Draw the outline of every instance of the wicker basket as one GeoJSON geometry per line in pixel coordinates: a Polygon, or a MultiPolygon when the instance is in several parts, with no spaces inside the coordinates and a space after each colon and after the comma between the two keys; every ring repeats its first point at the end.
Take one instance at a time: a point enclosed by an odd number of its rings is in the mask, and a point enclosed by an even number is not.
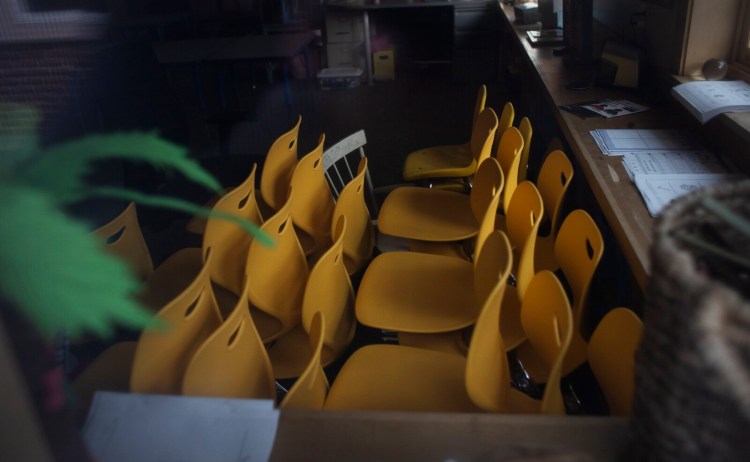
{"type": "Polygon", "coordinates": [[[700,201],[709,196],[746,218],[750,218],[750,179],[699,190],[676,201],[666,209],[656,223],[654,244],[652,250],[652,275],[647,288],[644,311],[644,336],[636,356],[636,391],[631,422],[636,460],[673,461],[733,461],[750,460],[750,302],[736,289],[750,286],[750,279],[737,278],[729,283],[717,276],[715,270],[673,235],[674,230],[685,230],[707,241],[730,243],[735,252],[750,257],[750,240],[704,209],[700,201]]]}

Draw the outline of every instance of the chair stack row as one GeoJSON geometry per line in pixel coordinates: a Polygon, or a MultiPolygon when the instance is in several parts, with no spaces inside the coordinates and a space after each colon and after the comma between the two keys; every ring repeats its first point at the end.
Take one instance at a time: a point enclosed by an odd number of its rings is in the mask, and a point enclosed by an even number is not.
{"type": "MultiPolygon", "coordinates": [[[[412,186],[395,188],[379,208],[366,196],[373,191],[364,154],[364,132],[358,132],[324,151],[324,134],[311,152],[298,157],[297,140],[301,119],[273,143],[265,161],[257,193],[255,165],[244,183],[219,198],[206,222],[201,249],[183,249],[154,270],[131,205],[119,218],[96,232],[145,279],[140,298],[155,310],[156,330],[144,331],[137,342],[113,345],[76,380],[76,387],[83,397],[97,389],[123,389],[137,392],[239,397],[276,398],[274,380],[298,378],[280,405],[316,408],[533,413],[566,413],[559,380],[589,358],[598,380],[617,395],[610,403],[611,412],[628,412],[633,373],[610,366],[604,343],[618,327],[632,321],[620,308],[614,322],[607,319],[587,343],[580,333],[589,287],[603,251],[602,235],[588,213],[579,208],[563,216],[563,202],[573,176],[573,166],[562,150],[552,150],[544,159],[536,183],[525,178],[532,128],[526,117],[515,128],[513,104],[506,103],[500,119],[485,105],[486,87],[479,87],[472,134],[467,144],[418,151],[406,159],[405,172],[422,169],[417,179],[432,187],[412,186]],[[365,345],[347,359],[330,387],[323,368],[341,357],[350,346],[358,324],[397,333],[400,345],[365,345]],[[535,382],[546,383],[544,395],[537,400],[511,387],[511,351],[535,382]],[[373,258],[376,234],[369,210],[375,210],[379,233],[408,240],[409,251],[385,252],[373,258]],[[236,214],[258,225],[273,245],[251,236],[230,221],[220,219],[222,214],[236,214]],[[353,151],[356,155],[356,169],[339,161],[353,151]],[[141,249],[121,247],[132,236],[141,249]],[[362,274],[356,293],[351,281],[353,274],[362,274]],[[542,222],[548,223],[546,236],[538,236],[542,222]]],[[[618,345],[626,359],[638,341],[618,345]]],[[[638,338],[637,323],[626,334],[638,338]]]]}

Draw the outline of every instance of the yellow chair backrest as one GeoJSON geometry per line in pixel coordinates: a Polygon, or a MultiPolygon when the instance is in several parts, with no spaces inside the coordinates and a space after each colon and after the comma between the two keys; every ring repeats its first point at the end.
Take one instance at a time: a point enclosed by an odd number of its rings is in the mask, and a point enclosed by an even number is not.
{"type": "Polygon", "coordinates": [[[510,102],[506,102],[504,105],[500,115],[499,120],[498,126],[496,134],[500,134],[504,133],[506,129],[512,126],[515,118],[515,112],[513,104],[510,102]]]}
{"type": "Polygon", "coordinates": [[[275,399],[275,384],[272,367],[268,355],[250,314],[246,296],[246,290],[242,290],[237,304],[222,325],[202,343],[193,356],[187,367],[182,384],[182,392],[186,395],[192,395],[235,398],[275,399]]]}
{"type": "Polygon", "coordinates": [[[502,193],[504,180],[500,166],[494,158],[489,158],[484,161],[488,165],[483,168],[483,175],[489,177],[487,181],[484,180],[472,189],[487,189],[487,192],[481,194],[492,194],[490,201],[486,204],[484,214],[481,220],[475,240],[473,252],[474,256],[478,256],[481,251],[482,246],[487,237],[495,230],[495,226],[497,214],[496,212],[499,204],[502,193]]]}
{"type": "MultiPolygon", "coordinates": [[[[505,278],[504,274],[506,270],[506,259],[512,263],[512,258],[504,258],[504,242],[508,237],[502,232],[502,238],[494,236],[498,231],[494,231],[487,238],[483,244],[480,252],[475,258],[473,263],[474,269],[474,290],[477,303],[481,307],[484,302],[500,279],[505,278]],[[497,257],[499,252],[502,257],[497,257]]],[[[511,269],[507,269],[508,273],[511,269]]]]}
{"type": "Polygon", "coordinates": [[[247,257],[246,274],[248,278],[248,299],[252,306],[274,317],[279,323],[277,332],[264,340],[269,341],[292,330],[300,321],[303,291],[309,275],[309,268],[304,254],[294,229],[289,203],[293,200],[294,189],[290,188],[287,203],[261,226],[262,230],[275,241],[274,247],[268,247],[256,239],[251,242],[247,257]]]}
{"type": "Polygon", "coordinates": [[[523,138],[524,143],[522,152],[521,153],[519,161],[518,176],[518,182],[526,181],[527,177],[528,162],[530,154],[531,140],[533,132],[529,117],[523,117],[519,122],[518,128],[523,138]]]}
{"type": "Polygon", "coordinates": [[[137,343],[130,380],[130,389],[134,393],[180,394],[185,371],[194,353],[199,347],[221,324],[221,315],[211,287],[209,271],[210,260],[214,257],[209,253],[206,258],[206,262],[194,281],[181,293],[157,313],[156,320],[161,322],[166,328],[144,329],[137,343]]]}
{"type": "Polygon", "coordinates": [[[338,219],[336,228],[334,232],[334,243],[318,260],[310,272],[305,289],[302,307],[302,325],[309,334],[314,320],[315,314],[320,312],[325,315],[324,357],[328,359],[340,356],[349,345],[354,337],[356,322],[354,310],[355,294],[344,263],[343,252],[344,237],[348,232],[348,219],[343,216],[338,219]]]}
{"type": "Polygon", "coordinates": [[[478,224],[481,224],[485,216],[488,206],[497,192],[502,190],[504,183],[504,176],[499,164],[495,159],[488,158],[479,165],[476,173],[474,186],[471,191],[469,201],[472,212],[478,224]]]}
{"type": "Polygon", "coordinates": [[[496,114],[492,108],[486,107],[479,115],[473,125],[469,147],[472,155],[478,166],[485,159],[491,156],[492,149],[492,145],[497,128],[498,122],[496,114]]]}
{"type": "Polygon", "coordinates": [[[510,375],[506,350],[499,328],[501,304],[512,262],[512,254],[509,241],[502,231],[494,231],[485,241],[481,255],[493,260],[502,269],[495,279],[482,282],[487,286],[482,290],[487,293],[480,313],[474,328],[467,356],[465,383],[468,394],[474,403],[485,411],[498,412],[505,410],[506,395],[510,386],[510,375]]]}
{"type": "Polygon", "coordinates": [[[518,298],[522,301],[528,285],[535,273],[534,261],[537,233],[544,211],[542,199],[537,189],[531,181],[523,181],[516,189],[507,211],[506,222],[508,236],[514,249],[514,258],[516,262],[516,282],[518,298]]]}
{"type": "MultiPolygon", "coordinates": [[[[253,237],[243,229],[232,222],[222,219],[208,218],[203,239],[203,254],[206,255],[210,249],[213,254],[210,265],[211,280],[236,294],[242,293],[245,281],[244,277],[247,253],[253,237]]],[[[235,188],[224,194],[214,206],[213,210],[240,216],[260,226],[263,221],[258,208],[255,185],[256,165],[253,164],[251,172],[244,182],[235,188]]]]}
{"type": "Polygon", "coordinates": [[[131,202],[123,212],[106,224],[93,231],[92,234],[103,240],[107,250],[122,259],[131,267],[133,274],[141,280],[146,279],[154,270],[153,263],[138,221],[135,203],[131,202]]]}
{"type": "Polygon", "coordinates": [[[372,256],[375,244],[375,234],[374,229],[364,195],[366,174],[368,161],[366,157],[361,157],[356,174],[341,191],[335,205],[333,213],[331,233],[332,237],[340,217],[346,217],[347,225],[347,231],[344,235],[343,244],[343,252],[345,264],[348,272],[351,275],[362,269],[372,256]]]}
{"type": "Polygon", "coordinates": [[[538,189],[544,203],[545,215],[549,220],[550,224],[550,232],[552,236],[555,236],[560,224],[562,203],[566,192],[571,183],[574,173],[573,166],[570,160],[564,152],[560,150],[553,150],[546,157],[541,167],[536,183],[538,189]]]}
{"type": "Polygon", "coordinates": [[[283,409],[287,408],[298,409],[322,409],[329,389],[329,383],[321,365],[321,354],[323,347],[323,340],[326,334],[326,323],[325,314],[316,311],[311,320],[309,334],[309,342],[312,353],[309,364],[290,389],[282,401],[279,407],[283,409]]]}
{"type": "Polygon", "coordinates": [[[626,308],[621,307],[610,310],[602,319],[593,332],[587,347],[588,362],[609,406],[610,414],[624,416],[630,415],[634,390],[635,354],[643,333],[643,323],[634,312],[626,308]]]}
{"type": "Polygon", "coordinates": [[[536,352],[549,373],[548,379],[546,383],[541,406],[541,413],[565,414],[565,407],[560,386],[560,382],[564,357],[572,338],[573,326],[571,310],[567,295],[560,282],[554,273],[544,269],[534,276],[529,286],[521,308],[521,322],[531,346],[536,352]]]}
{"type": "Polygon", "coordinates": [[[478,118],[480,113],[485,109],[487,94],[487,90],[486,85],[480,84],[478,90],[473,113],[472,122],[472,128],[476,122],[478,118]]]}
{"type": "Polygon", "coordinates": [[[292,129],[278,137],[270,147],[265,159],[260,182],[261,195],[264,201],[274,210],[278,210],[287,200],[287,195],[293,171],[297,163],[298,135],[302,116],[298,116],[297,122],[292,129]]]}
{"type": "Polygon", "coordinates": [[[579,329],[580,323],[592,279],[604,252],[604,242],[600,230],[590,215],[582,209],[576,209],[568,214],[561,225],[555,244],[555,254],[567,282],[571,289],[574,319],[579,329]]]}
{"type": "Polygon", "coordinates": [[[317,146],[309,153],[299,160],[294,170],[291,180],[291,187],[296,193],[291,201],[291,211],[293,222],[314,240],[307,246],[302,244],[306,251],[319,248],[330,243],[331,221],[335,203],[326,178],[322,159],[325,135],[321,134],[317,146]]]}
{"type": "Polygon", "coordinates": [[[507,211],[512,196],[518,184],[518,171],[520,160],[520,155],[524,146],[523,138],[519,130],[514,127],[508,127],[501,135],[497,148],[496,157],[503,171],[505,179],[505,183],[503,195],[503,210],[507,211]]]}

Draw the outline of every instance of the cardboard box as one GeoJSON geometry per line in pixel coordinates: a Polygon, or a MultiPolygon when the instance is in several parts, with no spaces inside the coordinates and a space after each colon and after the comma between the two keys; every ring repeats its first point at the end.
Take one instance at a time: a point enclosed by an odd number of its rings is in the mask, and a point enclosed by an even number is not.
{"type": "Polygon", "coordinates": [[[363,72],[361,68],[339,67],[341,68],[326,68],[321,70],[317,75],[322,90],[338,89],[353,88],[358,87],[362,79],[363,72]]]}
{"type": "Polygon", "coordinates": [[[361,14],[343,13],[326,13],[325,17],[326,35],[326,43],[356,42],[360,42],[364,40],[364,27],[361,14]]]}
{"type": "Polygon", "coordinates": [[[356,67],[365,68],[364,53],[364,46],[363,42],[347,42],[343,43],[330,43],[326,45],[327,63],[328,67],[356,67]]]}
{"type": "Polygon", "coordinates": [[[394,52],[391,48],[390,50],[384,50],[375,52],[372,54],[373,66],[373,78],[380,80],[391,80],[395,79],[395,71],[394,52]]]}

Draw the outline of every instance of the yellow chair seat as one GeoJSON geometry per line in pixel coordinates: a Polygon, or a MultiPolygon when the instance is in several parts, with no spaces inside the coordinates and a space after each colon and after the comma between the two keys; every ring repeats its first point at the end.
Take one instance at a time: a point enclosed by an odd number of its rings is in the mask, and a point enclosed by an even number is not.
{"type": "Polygon", "coordinates": [[[474,271],[472,262],[450,257],[409,252],[389,252],[376,257],[366,271],[360,286],[355,305],[357,319],[365,325],[382,329],[420,333],[435,333],[458,330],[473,325],[480,310],[474,292],[474,271]]]}
{"type": "MultiPolygon", "coordinates": [[[[253,321],[263,342],[268,343],[278,336],[282,329],[282,325],[280,321],[271,315],[251,306],[250,311],[253,321]]],[[[237,294],[217,284],[212,283],[212,288],[214,292],[215,298],[223,319],[226,319],[238,302],[239,298],[237,294]]]]}
{"type": "Polygon", "coordinates": [[[417,187],[402,187],[394,190],[386,197],[378,217],[378,228],[381,233],[408,239],[436,242],[447,242],[468,239],[476,235],[479,225],[472,211],[469,195],[448,191],[435,190],[417,187]]]}
{"type": "Polygon", "coordinates": [[[407,346],[427,349],[466,356],[468,351],[467,334],[464,332],[468,329],[463,330],[432,334],[418,334],[407,332],[398,332],[398,345],[407,346]]]}
{"type": "Polygon", "coordinates": [[[407,155],[403,169],[403,176],[406,181],[413,181],[434,178],[448,178],[465,177],[473,174],[477,167],[476,162],[470,150],[469,144],[459,144],[457,145],[448,145],[436,146],[420,149],[407,155]]]}
{"type": "MultiPolygon", "coordinates": [[[[274,377],[277,379],[287,379],[299,377],[306,368],[310,362],[313,352],[310,346],[309,334],[301,324],[289,333],[277,339],[268,349],[269,356],[273,365],[274,377]]],[[[323,345],[321,352],[320,364],[324,367],[330,364],[337,356],[336,352],[330,348],[323,345]]]]}
{"type": "Polygon", "coordinates": [[[458,355],[402,346],[388,345],[371,345],[359,349],[347,360],[330,389],[324,408],[333,409],[389,410],[411,411],[476,412],[481,411],[471,401],[466,391],[465,383],[466,359],[458,355]]]}

